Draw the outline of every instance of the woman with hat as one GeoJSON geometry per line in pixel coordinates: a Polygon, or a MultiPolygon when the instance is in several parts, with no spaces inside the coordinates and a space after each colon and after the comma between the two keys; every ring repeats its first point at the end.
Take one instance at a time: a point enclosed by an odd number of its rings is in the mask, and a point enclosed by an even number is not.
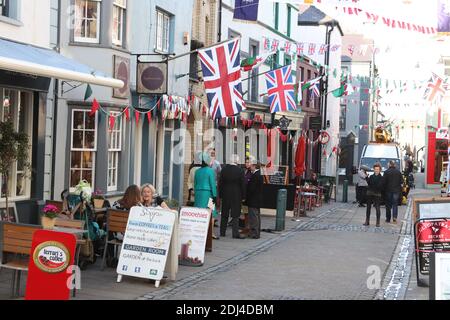
{"type": "MultiPolygon", "coordinates": [[[[217,185],[215,172],[209,165],[211,161],[210,156],[206,153],[200,153],[199,155],[201,163],[201,167],[195,172],[194,183],[194,187],[195,201],[194,206],[200,208],[208,208],[209,200],[212,199],[213,203],[216,203],[217,196],[217,192],[216,185],[217,185]]],[[[215,209],[212,211],[214,221],[217,217],[217,213],[215,209]]],[[[214,240],[219,238],[214,235],[213,236],[214,240]]]]}

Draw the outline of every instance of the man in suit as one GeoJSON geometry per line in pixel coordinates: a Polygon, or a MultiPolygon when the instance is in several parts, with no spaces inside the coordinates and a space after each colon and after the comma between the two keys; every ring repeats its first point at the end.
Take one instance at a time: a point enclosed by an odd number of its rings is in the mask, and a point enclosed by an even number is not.
{"type": "Polygon", "coordinates": [[[231,159],[231,163],[226,165],[222,170],[220,174],[220,183],[219,187],[220,197],[222,200],[222,206],[220,230],[220,234],[223,238],[226,234],[226,230],[229,216],[231,210],[232,224],[232,234],[233,238],[243,239],[239,232],[239,218],[241,214],[241,204],[245,197],[245,180],[244,171],[238,165],[239,160],[237,155],[232,155],[231,159]]]}
{"type": "Polygon", "coordinates": [[[260,211],[263,201],[263,178],[258,167],[255,159],[250,158],[250,169],[252,174],[248,183],[247,188],[247,192],[246,203],[248,207],[249,221],[249,225],[250,231],[248,237],[255,239],[259,239],[260,237],[261,224],[260,211]]]}

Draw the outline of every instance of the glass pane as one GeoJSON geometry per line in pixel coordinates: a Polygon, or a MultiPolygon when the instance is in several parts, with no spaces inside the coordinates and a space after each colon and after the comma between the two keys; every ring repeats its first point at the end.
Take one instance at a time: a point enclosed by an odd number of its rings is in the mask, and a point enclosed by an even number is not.
{"type": "Polygon", "coordinates": [[[89,116],[86,112],[86,120],[85,118],[86,125],[86,129],[90,129],[95,130],[96,126],[95,127],[96,123],[96,117],[94,116],[89,116]]]}
{"type": "Polygon", "coordinates": [[[87,37],[95,39],[97,36],[97,20],[87,20],[87,37]]]}
{"type": "Polygon", "coordinates": [[[95,131],[85,131],[85,141],[84,148],[87,149],[95,149],[95,131]]]}
{"type": "Polygon", "coordinates": [[[73,139],[72,148],[83,148],[83,131],[74,131],[73,134],[73,139]]]}
{"type": "Polygon", "coordinates": [[[87,4],[87,12],[86,17],[90,19],[96,19],[97,17],[97,6],[98,2],[94,1],[88,1],[87,4]]]}
{"type": "Polygon", "coordinates": [[[120,29],[119,22],[119,7],[115,6],[113,8],[113,35],[112,33],[113,40],[119,40],[120,29]]]}
{"type": "Polygon", "coordinates": [[[21,132],[26,132],[26,111],[27,95],[25,92],[21,92],[20,95],[20,104],[18,108],[19,115],[18,116],[19,120],[18,125],[18,131],[21,132]]]}
{"type": "Polygon", "coordinates": [[[76,186],[80,181],[81,174],[81,170],[71,170],[70,186],[71,188],[76,186]]]}
{"type": "Polygon", "coordinates": [[[2,121],[11,120],[13,120],[13,111],[15,106],[17,106],[17,91],[4,89],[3,104],[3,114],[2,121]]]}
{"type": "Polygon", "coordinates": [[[85,168],[91,169],[93,166],[93,152],[83,152],[83,159],[82,166],[85,170],[85,168]]]}
{"type": "Polygon", "coordinates": [[[82,152],[71,152],[71,168],[81,168],[81,156],[82,152]]]}
{"type": "Polygon", "coordinates": [[[17,196],[21,196],[25,195],[26,187],[26,179],[23,173],[18,173],[17,176],[16,190],[16,194],[17,196]]]}
{"type": "Polygon", "coordinates": [[[84,129],[84,112],[76,111],[74,111],[73,116],[73,129],[84,129]]]}
{"type": "Polygon", "coordinates": [[[82,173],[82,180],[85,180],[91,184],[92,187],[92,171],[90,170],[83,170],[82,173]]]}

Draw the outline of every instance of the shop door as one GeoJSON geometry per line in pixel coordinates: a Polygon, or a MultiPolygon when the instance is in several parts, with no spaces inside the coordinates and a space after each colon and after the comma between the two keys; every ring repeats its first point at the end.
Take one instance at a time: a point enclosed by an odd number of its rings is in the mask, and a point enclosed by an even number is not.
{"type": "Polygon", "coordinates": [[[161,197],[166,198],[170,198],[172,194],[172,155],[173,145],[172,141],[173,127],[173,122],[168,120],[165,123],[170,122],[170,125],[166,125],[158,130],[157,162],[156,171],[157,169],[156,175],[157,179],[156,180],[157,191],[161,197]]]}

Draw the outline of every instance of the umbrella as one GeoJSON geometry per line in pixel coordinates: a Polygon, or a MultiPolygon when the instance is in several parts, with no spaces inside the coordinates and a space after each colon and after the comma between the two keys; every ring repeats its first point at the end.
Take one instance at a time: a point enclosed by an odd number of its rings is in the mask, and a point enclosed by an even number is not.
{"type": "Polygon", "coordinates": [[[302,176],[305,170],[305,158],[306,144],[305,137],[301,136],[298,141],[298,142],[295,159],[295,173],[297,177],[302,176]]]}

